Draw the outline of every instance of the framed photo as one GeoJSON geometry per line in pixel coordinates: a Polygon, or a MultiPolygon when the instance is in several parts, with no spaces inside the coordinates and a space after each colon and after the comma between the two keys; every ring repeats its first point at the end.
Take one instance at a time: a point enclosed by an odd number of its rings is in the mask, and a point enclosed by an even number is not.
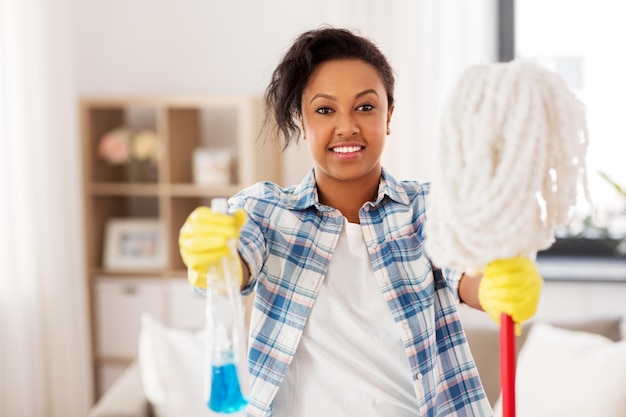
{"type": "Polygon", "coordinates": [[[133,270],[153,270],[165,267],[166,255],[164,237],[161,223],[155,218],[113,218],[106,223],[104,249],[104,268],[111,271],[118,270],[126,271],[133,270]]]}

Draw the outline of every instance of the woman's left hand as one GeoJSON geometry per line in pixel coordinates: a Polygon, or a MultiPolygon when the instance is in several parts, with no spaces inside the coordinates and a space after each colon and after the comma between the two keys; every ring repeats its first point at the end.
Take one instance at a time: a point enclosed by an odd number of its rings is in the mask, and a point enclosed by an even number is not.
{"type": "Polygon", "coordinates": [[[509,315],[516,324],[516,332],[519,336],[521,330],[520,325],[535,314],[539,300],[543,280],[534,261],[526,257],[520,257],[496,260],[488,264],[484,271],[478,290],[478,296],[481,306],[496,323],[500,325],[500,317],[502,313],[509,315]]]}

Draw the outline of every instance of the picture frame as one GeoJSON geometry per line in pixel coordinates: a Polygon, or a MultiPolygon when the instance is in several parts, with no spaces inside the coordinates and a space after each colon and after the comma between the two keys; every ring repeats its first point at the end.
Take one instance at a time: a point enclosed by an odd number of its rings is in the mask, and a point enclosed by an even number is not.
{"type": "Polygon", "coordinates": [[[158,218],[113,218],[106,221],[103,263],[104,269],[111,271],[157,270],[166,267],[166,255],[163,228],[158,218]]]}

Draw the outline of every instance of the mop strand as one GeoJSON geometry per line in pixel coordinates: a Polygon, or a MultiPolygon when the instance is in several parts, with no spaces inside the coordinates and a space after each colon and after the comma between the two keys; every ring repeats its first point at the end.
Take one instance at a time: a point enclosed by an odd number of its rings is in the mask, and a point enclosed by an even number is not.
{"type": "Polygon", "coordinates": [[[559,75],[533,63],[516,61],[471,67],[463,73],[443,110],[439,141],[435,150],[437,159],[434,170],[425,231],[425,248],[434,265],[456,268],[467,272],[482,270],[490,261],[524,255],[533,259],[537,252],[553,244],[555,229],[568,221],[570,208],[576,204],[578,184],[582,184],[586,199],[590,201],[586,175],[585,157],[588,144],[588,136],[584,106],[576,98],[559,75]]]}

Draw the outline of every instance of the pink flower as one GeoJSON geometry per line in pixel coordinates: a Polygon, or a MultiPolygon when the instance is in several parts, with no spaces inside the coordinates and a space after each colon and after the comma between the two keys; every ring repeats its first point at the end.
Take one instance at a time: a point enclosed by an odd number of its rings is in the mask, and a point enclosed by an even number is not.
{"type": "Polygon", "coordinates": [[[125,128],[117,128],[104,134],[100,140],[97,152],[100,157],[110,163],[115,165],[127,163],[131,157],[130,138],[130,131],[125,128]]]}

